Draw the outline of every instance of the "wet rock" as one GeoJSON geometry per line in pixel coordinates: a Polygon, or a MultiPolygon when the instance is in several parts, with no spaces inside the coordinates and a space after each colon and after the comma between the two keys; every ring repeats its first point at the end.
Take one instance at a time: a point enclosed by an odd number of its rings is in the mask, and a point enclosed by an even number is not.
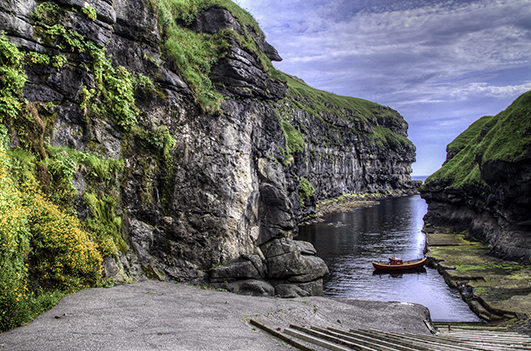
{"type": "Polygon", "coordinates": [[[421,191],[421,196],[428,202],[428,212],[424,219],[427,227],[451,227],[457,232],[466,231],[472,236],[487,243],[495,254],[504,259],[520,261],[531,261],[531,247],[529,243],[531,228],[531,222],[529,218],[531,192],[529,186],[529,179],[531,179],[531,163],[528,159],[513,163],[503,162],[494,162],[485,164],[481,172],[482,179],[486,182],[487,186],[471,186],[461,189],[457,189],[439,182],[428,182],[421,191]]]}

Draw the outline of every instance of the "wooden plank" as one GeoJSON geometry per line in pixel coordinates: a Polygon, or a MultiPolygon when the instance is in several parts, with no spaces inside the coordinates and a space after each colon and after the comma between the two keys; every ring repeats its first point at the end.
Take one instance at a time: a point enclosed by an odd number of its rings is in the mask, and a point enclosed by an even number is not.
{"type": "Polygon", "coordinates": [[[466,341],[461,339],[449,340],[435,336],[430,336],[413,334],[409,334],[405,333],[404,336],[421,340],[431,343],[437,343],[441,345],[445,345],[449,347],[455,348],[457,350],[492,350],[492,347],[488,346],[479,345],[474,343],[470,343],[466,341]]]}
{"type": "MultiPolygon", "coordinates": [[[[298,338],[333,351],[351,351],[352,349],[341,346],[309,335],[299,331],[292,329],[288,328],[284,330],[285,334],[296,337],[298,338]]],[[[360,351],[364,351],[366,350],[354,349],[360,351]]],[[[374,350],[367,350],[370,351],[376,351],[374,350]]]]}
{"type": "MultiPolygon", "coordinates": [[[[316,330],[294,325],[290,325],[290,328],[300,331],[317,338],[331,342],[357,350],[364,351],[371,351],[375,350],[374,345],[366,343],[347,340],[343,338],[336,336],[328,334],[326,330],[323,332],[316,330]]],[[[398,351],[395,349],[383,348],[385,349],[379,349],[382,351],[398,351]]]]}
{"type": "Polygon", "coordinates": [[[508,330],[507,327],[487,326],[465,325],[452,324],[450,323],[433,322],[432,324],[442,332],[447,330],[454,331],[496,331],[505,332],[508,330]]]}
{"type": "Polygon", "coordinates": [[[267,326],[251,318],[250,323],[251,324],[261,329],[278,338],[292,346],[293,346],[303,351],[316,351],[315,349],[308,347],[305,345],[291,338],[290,338],[282,333],[267,326]]]}
{"type": "Polygon", "coordinates": [[[425,345],[425,346],[438,351],[446,350],[453,351],[457,350],[464,351],[474,350],[475,351],[485,351],[485,348],[477,347],[463,346],[458,342],[451,342],[445,341],[439,342],[435,336],[429,336],[425,335],[419,336],[414,336],[410,334],[404,334],[389,332],[384,332],[372,330],[368,330],[371,332],[380,333],[386,334],[387,337],[393,337],[396,339],[400,339],[409,342],[415,343],[415,345],[425,345]]]}
{"type": "Polygon", "coordinates": [[[442,348],[438,346],[431,345],[424,342],[409,340],[382,332],[378,331],[363,330],[350,330],[351,333],[364,335],[384,340],[393,343],[400,345],[409,347],[416,348],[423,351],[453,351],[449,348],[442,348]]]}
{"type": "MultiPolygon", "coordinates": [[[[347,332],[337,329],[329,327],[327,331],[335,335],[340,335],[348,340],[354,340],[367,342],[376,345],[381,345],[381,347],[385,347],[401,351],[422,351],[422,349],[406,346],[400,345],[380,339],[369,337],[364,335],[351,333],[347,332]]],[[[320,328],[312,327],[313,328],[321,330],[320,328]]]]}

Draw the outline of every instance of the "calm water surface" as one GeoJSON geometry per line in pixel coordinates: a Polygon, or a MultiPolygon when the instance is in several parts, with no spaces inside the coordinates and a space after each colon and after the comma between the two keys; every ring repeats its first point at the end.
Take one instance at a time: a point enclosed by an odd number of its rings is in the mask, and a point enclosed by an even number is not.
{"type": "Polygon", "coordinates": [[[325,280],[324,290],[326,296],[419,303],[429,308],[433,321],[480,321],[461,298],[457,290],[449,288],[435,269],[426,268],[424,272],[408,274],[374,274],[372,261],[386,262],[390,256],[395,255],[406,260],[422,257],[425,243],[425,236],[421,231],[423,224],[423,217],[427,210],[427,204],[417,195],[412,196],[381,200],[379,205],[357,209],[351,212],[330,214],[324,217],[325,222],[301,227],[298,239],[311,242],[317,250],[317,255],[324,259],[330,270],[330,274],[325,280]]]}

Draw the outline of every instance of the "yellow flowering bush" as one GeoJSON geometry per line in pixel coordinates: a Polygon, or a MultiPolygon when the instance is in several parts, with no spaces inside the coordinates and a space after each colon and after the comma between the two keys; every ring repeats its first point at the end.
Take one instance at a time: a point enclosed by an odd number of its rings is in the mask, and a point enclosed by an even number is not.
{"type": "MultiPolygon", "coordinates": [[[[27,217],[22,204],[23,198],[10,176],[9,171],[9,161],[4,144],[0,142],[0,329],[4,330],[12,327],[12,321],[16,321],[18,316],[27,314],[23,298],[27,291],[25,280],[28,271],[25,259],[29,251],[29,229],[27,217]]],[[[5,127],[1,126],[0,133],[6,134],[5,127]]]]}
{"type": "Polygon", "coordinates": [[[0,331],[7,330],[27,322],[50,307],[64,295],[88,287],[101,285],[101,272],[102,258],[97,246],[81,228],[81,224],[77,218],[63,211],[45,197],[34,178],[26,177],[26,183],[20,186],[12,177],[11,160],[7,151],[7,129],[0,124],[0,331]]]}
{"type": "Polygon", "coordinates": [[[79,220],[74,216],[66,214],[44,197],[36,187],[25,193],[34,195],[28,197],[25,204],[28,210],[28,217],[32,239],[32,256],[29,263],[32,268],[32,280],[37,281],[46,288],[55,288],[67,292],[73,292],[85,287],[95,286],[100,282],[102,258],[98,250],[97,244],[90,240],[87,233],[81,229],[79,220]]]}

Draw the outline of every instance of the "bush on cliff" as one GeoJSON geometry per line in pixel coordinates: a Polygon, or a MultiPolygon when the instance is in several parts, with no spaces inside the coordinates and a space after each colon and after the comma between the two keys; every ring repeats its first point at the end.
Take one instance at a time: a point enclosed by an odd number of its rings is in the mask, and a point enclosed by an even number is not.
{"type": "Polygon", "coordinates": [[[257,43],[249,32],[249,28],[257,34],[263,36],[262,32],[252,16],[229,0],[157,0],[160,11],[159,20],[160,29],[163,39],[163,48],[175,66],[176,71],[180,73],[188,84],[202,112],[214,114],[221,113],[220,104],[223,99],[222,95],[218,93],[210,78],[211,69],[225,54],[232,40],[239,42],[240,46],[254,52],[261,62],[264,71],[274,78],[280,78],[279,74],[264,53],[257,49],[257,43]],[[242,35],[231,30],[223,30],[215,34],[199,33],[188,28],[192,24],[199,14],[215,5],[229,10],[232,14],[242,25],[242,35]]]}
{"type": "Polygon", "coordinates": [[[22,68],[25,55],[9,42],[2,33],[0,40],[0,139],[0,331],[4,331],[25,323],[44,311],[50,308],[64,295],[86,287],[101,285],[101,270],[102,258],[97,245],[81,227],[79,220],[50,201],[42,191],[35,177],[36,157],[26,157],[29,153],[23,150],[11,151],[8,146],[8,131],[3,122],[14,126],[19,121],[28,121],[26,102],[22,99],[22,89],[27,78],[22,68]],[[30,161],[26,164],[21,163],[22,158],[30,161]]]}
{"type": "Polygon", "coordinates": [[[101,284],[101,268],[102,258],[95,243],[89,239],[88,234],[82,230],[78,219],[66,213],[50,202],[40,190],[35,180],[31,179],[23,184],[19,184],[12,174],[12,160],[8,153],[7,140],[7,129],[1,124],[0,129],[0,330],[4,331],[27,322],[46,309],[51,307],[61,296],[84,288],[101,284]]]}

